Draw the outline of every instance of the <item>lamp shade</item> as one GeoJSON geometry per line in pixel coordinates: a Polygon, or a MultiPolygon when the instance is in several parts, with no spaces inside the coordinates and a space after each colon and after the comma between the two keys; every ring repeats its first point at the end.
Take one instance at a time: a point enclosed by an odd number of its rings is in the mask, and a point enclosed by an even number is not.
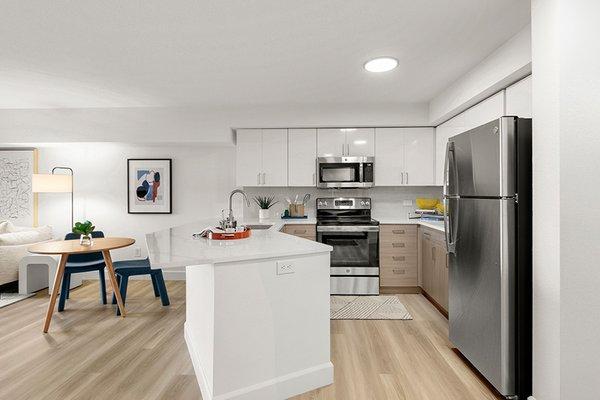
{"type": "Polygon", "coordinates": [[[72,175],[65,175],[43,174],[32,174],[32,191],[35,193],[45,193],[54,192],[71,193],[73,185],[72,175]]]}

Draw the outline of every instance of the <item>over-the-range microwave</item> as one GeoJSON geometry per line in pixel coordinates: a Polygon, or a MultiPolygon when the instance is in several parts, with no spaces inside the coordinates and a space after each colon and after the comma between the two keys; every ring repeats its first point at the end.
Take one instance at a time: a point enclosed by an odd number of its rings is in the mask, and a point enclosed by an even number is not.
{"type": "Polygon", "coordinates": [[[369,157],[361,156],[359,157],[321,157],[317,158],[317,166],[318,174],[317,187],[322,188],[365,188],[374,186],[374,157],[369,157]]]}

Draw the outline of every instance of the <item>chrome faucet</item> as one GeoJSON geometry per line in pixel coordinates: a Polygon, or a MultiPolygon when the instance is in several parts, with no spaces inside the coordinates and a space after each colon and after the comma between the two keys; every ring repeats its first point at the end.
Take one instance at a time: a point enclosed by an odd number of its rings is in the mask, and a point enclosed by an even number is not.
{"type": "Polygon", "coordinates": [[[250,202],[245,192],[239,189],[235,189],[230,193],[229,200],[229,214],[225,222],[226,222],[226,228],[236,228],[237,225],[237,221],[235,219],[233,215],[232,205],[232,201],[234,194],[238,193],[242,194],[246,201],[247,208],[248,207],[250,207],[250,202]]]}

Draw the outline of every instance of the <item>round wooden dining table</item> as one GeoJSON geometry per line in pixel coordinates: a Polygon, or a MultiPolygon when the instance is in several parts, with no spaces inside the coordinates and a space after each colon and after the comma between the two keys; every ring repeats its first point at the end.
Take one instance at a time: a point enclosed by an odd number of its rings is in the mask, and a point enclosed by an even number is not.
{"type": "Polygon", "coordinates": [[[69,255],[97,252],[102,252],[108,272],[109,280],[119,308],[121,313],[121,317],[125,317],[125,310],[118,286],[112,261],[110,254],[110,250],[122,248],[129,246],[135,243],[135,239],[122,237],[109,237],[105,238],[94,238],[92,246],[83,246],[79,244],[79,240],[67,240],[39,243],[28,248],[28,252],[47,255],[60,255],[60,261],[56,273],[53,287],[43,328],[43,332],[47,333],[49,328],[57,297],[69,255]]]}

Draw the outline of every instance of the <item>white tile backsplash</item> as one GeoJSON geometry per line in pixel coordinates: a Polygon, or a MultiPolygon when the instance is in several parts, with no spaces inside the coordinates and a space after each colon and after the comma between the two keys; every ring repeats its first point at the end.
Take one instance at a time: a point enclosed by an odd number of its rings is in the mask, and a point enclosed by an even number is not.
{"type": "Polygon", "coordinates": [[[319,189],[312,187],[244,187],[245,191],[252,202],[250,208],[243,206],[243,214],[246,219],[253,219],[258,218],[258,207],[252,200],[254,196],[274,195],[279,203],[272,207],[271,216],[280,215],[287,206],[286,197],[289,197],[293,202],[296,195],[300,201],[306,193],[312,194],[307,206],[308,216],[315,216],[315,199],[322,197],[370,197],[372,201],[372,216],[406,217],[408,213],[416,209],[415,199],[419,197],[434,198],[442,199],[442,187],[431,187],[377,187],[369,189],[319,189]],[[410,205],[405,204],[410,200],[410,205]]]}

